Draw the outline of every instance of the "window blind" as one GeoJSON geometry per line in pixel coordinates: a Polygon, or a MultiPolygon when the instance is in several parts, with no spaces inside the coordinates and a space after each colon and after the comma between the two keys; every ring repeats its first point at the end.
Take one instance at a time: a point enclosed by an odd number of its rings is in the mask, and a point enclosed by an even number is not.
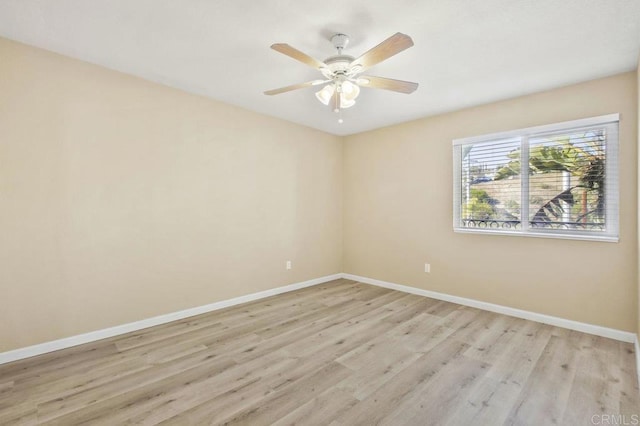
{"type": "Polygon", "coordinates": [[[617,241],[619,233],[619,191],[617,154],[618,134],[618,114],[463,139],[454,140],[454,230],[461,232],[484,232],[539,236],[617,241]]]}

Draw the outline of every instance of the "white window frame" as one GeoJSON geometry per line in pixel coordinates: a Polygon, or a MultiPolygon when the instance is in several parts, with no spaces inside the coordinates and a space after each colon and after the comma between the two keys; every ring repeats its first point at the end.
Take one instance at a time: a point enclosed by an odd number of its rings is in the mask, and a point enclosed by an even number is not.
{"type": "Polygon", "coordinates": [[[454,232],[464,233],[510,235],[519,236],[584,240],[612,242],[619,242],[619,161],[618,157],[619,141],[619,113],[520,129],[453,140],[453,214],[453,224],[454,232]],[[462,226],[461,210],[462,200],[462,181],[461,177],[462,165],[462,145],[492,143],[502,139],[515,138],[521,138],[521,164],[529,164],[529,138],[542,136],[546,133],[569,132],[576,129],[591,126],[607,126],[605,178],[606,210],[605,231],[593,231],[535,228],[529,227],[529,177],[526,172],[521,175],[522,202],[521,207],[521,229],[470,228],[462,226]]]}

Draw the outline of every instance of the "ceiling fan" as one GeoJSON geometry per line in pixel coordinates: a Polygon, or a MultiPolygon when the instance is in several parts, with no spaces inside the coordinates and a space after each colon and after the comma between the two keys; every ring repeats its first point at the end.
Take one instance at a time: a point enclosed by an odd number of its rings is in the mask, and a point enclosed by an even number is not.
{"type": "Polygon", "coordinates": [[[353,106],[360,92],[360,87],[382,89],[409,94],[417,89],[418,83],[366,75],[359,75],[364,71],[412,46],[414,41],[407,35],[398,32],[357,58],[341,53],[349,41],[349,36],[340,33],[333,35],[330,40],[339,54],[320,61],[284,43],[273,44],[271,48],[294,59],[319,70],[325,78],[271,90],[263,92],[267,95],[274,95],[312,86],[324,85],[324,87],[315,94],[319,101],[326,105],[330,105],[335,112],[353,106]]]}

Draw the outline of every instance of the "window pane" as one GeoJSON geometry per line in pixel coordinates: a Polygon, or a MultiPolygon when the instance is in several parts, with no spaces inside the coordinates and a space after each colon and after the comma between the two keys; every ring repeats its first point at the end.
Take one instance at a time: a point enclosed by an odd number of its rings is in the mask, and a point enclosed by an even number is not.
{"type": "Polygon", "coordinates": [[[520,138],[515,138],[486,143],[462,145],[461,150],[461,226],[469,228],[491,228],[503,230],[514,229],[519,229],[521,216],[520,207],[521,200],[520,163],[520,138]]]}
{"type": "Polygon", "coordinates": [[[619,238],[619,207],[618,138],[619,114],[611,114],[582,119],[454,140],[454,232],[491,233],[554,238],[565,238],[617,242],[619,238]],[[527,164],[521,171],[521,161],[527,164]]]}
{"type": "Polygon", "coordinates": [[[605,231],[605,149],[606,133],[604,128],[592,128],[582,130],[531,138],[529,152],[530,168],[529,191],[529,218],[531,227],[539,229],[555,229],[605,231]]]}

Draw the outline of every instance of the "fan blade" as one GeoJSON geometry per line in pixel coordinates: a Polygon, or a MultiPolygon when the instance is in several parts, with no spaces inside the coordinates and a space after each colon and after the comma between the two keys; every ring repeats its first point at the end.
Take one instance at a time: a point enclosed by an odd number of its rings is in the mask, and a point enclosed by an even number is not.
{"type": "Polygon", "coordinates": [[[397,92],[409,94],[415,91],[418,87],[418,83],[372,76],[359,76],[356,80],[356,84],[363,87],[367,87],[379,89],[383,89],[397,92]]]}
{"type": "Polygon", "coordinates": [[[326,67],[326,64],[294,48],[287,44],[283,43],[272,44],[271,48],[294,59],[317,69],[321,69],[326,67]]]}
{"type": "Polygon", "coordinates": [[[408,48],[414,45],[413,40],[407,35],[398,32],[351,62],[350,67],[358,66],[362,67],[357,71],[359,72],[363,71],[381,62],[390,57],[395,55],[408,48]]]}
{"type": "Polygon", "coordinates": [[[331,81],[329,80],[314,80],[308,82],[292,85],[280,88],[267,91],[264,92],[265,95],[274,95],[307,87],[319,85],[331,81]]]}

